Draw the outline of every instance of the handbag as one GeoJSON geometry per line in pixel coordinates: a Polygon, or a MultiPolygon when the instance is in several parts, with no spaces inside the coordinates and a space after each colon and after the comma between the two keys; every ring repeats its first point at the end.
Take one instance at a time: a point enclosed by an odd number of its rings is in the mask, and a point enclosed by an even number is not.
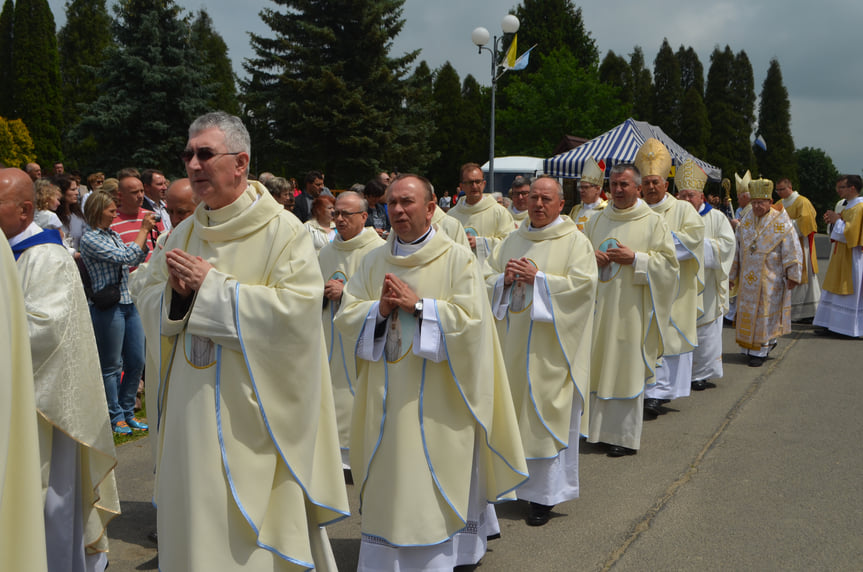
{"type": "Polygon", "coordinates": [[[76,260],[86,295],[97,309],[102,311],[110,309],[119,303],[121,297],[120,286],[123,268],[122,264],[118,270],[117,283],[108,285],[96,292],[93,292],[91,279],[82,259],[78,258],[76,260]]]}

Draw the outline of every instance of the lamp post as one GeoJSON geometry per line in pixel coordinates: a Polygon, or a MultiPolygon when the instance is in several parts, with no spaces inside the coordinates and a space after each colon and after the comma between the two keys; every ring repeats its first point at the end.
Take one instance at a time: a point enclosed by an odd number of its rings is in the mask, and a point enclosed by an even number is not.
{"type": "Polygon", "coordinates": [[[480,55],[484,49],[492,55],[491,70],[491,105],[490,138],[489,177],[489,186],[490,192],[494,192],[494,168],[495,146],[495,103],[496,85],[500,76],[497,72],[500,66],[499,57],[503,52],[503,42],[507,34],[514,34],[518,31],[520,23],[516,16],[509,14],[502,19],[501,26],[504,35],[493,37],[491,48],[485,47],[491,37],[489,31],[483,27],[476,27],[471,34],[471,40],[478,48],[480,55]]]}

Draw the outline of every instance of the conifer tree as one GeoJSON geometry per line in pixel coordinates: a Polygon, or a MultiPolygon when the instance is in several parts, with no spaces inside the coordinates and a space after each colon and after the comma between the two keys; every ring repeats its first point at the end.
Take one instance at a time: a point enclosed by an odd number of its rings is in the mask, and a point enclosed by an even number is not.
{"type": "Polygon", "coordinates": [[[694,88],[699,95],[704,96],[704,72],[703,67],[697,54],[692,47],[685,48],[681,45],[675,55],[679,63],[681,75],[681,85],[684,95],[690,88],[694,88]]]}
{"type": "Polygon", "coordinates": [[[710,125],[706,106],[701,95],[695,87],[690,87],[685,94],[681,108],[680,121],[680,137],[678,143],[695,156],[704,159],[707,155],[707,149],[710,138],[710,125]]]}
{"type": "Polygon", "coordinates": [[[581,8],[576,7],[572,0],[523,0],[514,12],[520,22],[518,43],[526,49],[536,44],[538,53],[549,54],[561,48],[566,48],[574,55],[580,67],[587,68],[597,65],[599,61],[599,55],[596,43],[584,25],[581,8]]]}
{"type": "Polygon", "coordinates": [[[440,154],[437,149],[429,145],[429,140],[436,127],[432,119],[435,106],[433,95],[433,84],[432,73],[425,61],[421,61],[405,83],[405,95],[401,108],[401,112],[393,116],[393,131],[396,135],[390,149],[382,158],[382,167],[388,170],[395,170],[401,172],[426,173],[430,163],[440,154]]]}
{"type": "Polygon", "coordinates": [[[431,163],[428,170],[428,177],[438,190],[452,190],[456,183],[458,166],[465,162],[467,156],[466,145],[468,135],[465,131],[465,117],[460,78],[454,67],[448,61],[435,71],[432,91],[434,103],[433,114],[435,128],[429,139],[430,148],[439,151],[438,155],[431,163]]]}
{"type": "MultiPolygon", "coordinates": [[[[819,214],[833,209],[836,203],[835,183],[838,177],[839,173],[832,160],[822,149],[805,147],[794,152],[797,165],[798,182],[793,187],[810,200],[819,214]]],[[[821,215],[816,217],[820,227],[824,225],[821,215]]]]}
{"type": "Polygon", "coordinates": [[[183,172],[177,155],[185,146],[189,126],[194,119],[208,110],[207,103],[212,97],[204,65],[195,49],[190,45],[190,32],[181,10],[173,0],[124,0],[115,6],[116,17],[112,27],[115,40],[99,72],[101,95],[90,105],[72,135],[78,138],[89,138],[92,144],[84,166],[110,171],[129,166],[141,168],[158,168],[173,174],[183,172]]]}
{"type": "MultiPolygon", "coordinates": [[[[58,43],[63,90],[64,108],[67,126],[74,126],[87,106],[99,97],[100,80],[97,74],[113,41],[111,34],[111,18],[107,10],[105,0],[72,0],[66,4],[66,23],[58,34],[58,43]]],[[[67,151],[74,152],[74,147],[68,146],[75,141],[65,141],[67,151]]]]}
{"type": "Polygon", "coordinates": [[[12,50],[13,46],[14,8],[12,0],[5,0],[0,16],[0,116],[10,117],[14,115],[13,90],[12,80],[14,67],[12,50]]]}
{"type": "MultiPolygon", "coordinates": [[[[734,100],[734,106],[739,116],[740,123],[736,143],[735,160],[753,173],[757,173],[756,161],[751,142],[752,134],[755,123],[755,106],[756,100],[754,76],[750,61],[745,51],[741,51],[736,54],[733,66],[734,72],[732,76],[731,90],[734,100]]],[[[793,152],[793,146],[789,152],[793,152]]]]}
{"type": "Polygon", "coordinates": [[[632,117],[637,120],[651,122],[653,119],[652,115],[653,107],[652,99],[653,93],[653,80],[650,72],[645,66],[643,52],[640,46],[636,46],[630,56],[630,66],[632,77],[631,81],[633,97],[632,117]]]}
{"type": "Polygon", "coordinates": [[[632,71],[628,62],[623,57],[616,55],[613,51],[609,50],[599,67],[599,78],[602,82],[612,86],[618,88],[618,99],[624,106],[628,114],[632,114],[633,98],[632,71]]]}
{"type": "Polygon", "coordinates": [[[270,157],[281,156],[291,172],[319,169],[327,173],[327,182],[340,187],[367,178],[378,169],[398,141],[409,135],[396,131],[405,128],[405,121],[394,120],[406,98],[405,74],[417,51],[394,58],[389,55],[393,40],[403,28],[403,0],[273,0],[283,11],[266,7],[260,15],[272,32],[272,36],[252,35],[251,41],[255,57],[243,63],[250,79],[242,83],[245,101],[260,109],[265,103],[273,139],[267,152],[270,157]]]}
{"type": "Polygon", "coordinates": [[[785,177],[789,178],[793,183],[797,183],[797,168],[793,138],[791,132],[791,117],[788,91],[784,85],[778,60],[772,59],[763,84],[760,97],[757,134],[763,137],[767,145],[766,151],[756,146],[756,155],[762,176],[775,180],[785,177]]]}
{"type": "MultiPolygon", "coordinates": [[[[473,76],[469,74],[465,78],[462,85],[463,118],[465,139],[465,155],[456,168],[466,162],[473,161],[481,164],[488,160],[489,154],[490,108],[490,88],[483,88],[473,76]]],[[[457,169],[452,175],[457,181],[458,175],[457,169]]]]}
{"type": "Polygon", "coordinates": [[[654,61],[653,111],[652,115],[655,124],[662,128],[665,133],[675,141],[680,140],[680,122],[681,102],[683,98],[680,65],[666,38],[664,40],[654,61]]]}
{"type": "Polygon", "coordinates": [[[204,8],[200,8],[191,26],[191,42],[193,49],[197,50],[207,70],[207,76],[212,86],[213,95],[208,104],[208,108],[225,111],[233,115],[239,114],[239,103],[237,93],[236,83],[231,61],[228,55],[228,48],[222,36],[214,29],[212,19],[204,8]]]}
{"type": "Polygon", "coordinates": [[[745,138],[748,145],[749,136],[744,127],[744,122],[738,108],[740,99],[734,92],[735,56],[727,45],[723,51],[716,47],[711,56],[711,62],[708,72],[704,98],[710,126],[710,136],[706,160],[720,168],[726,177],[733,178],[734,173],[742,174],[751,167],[738,159],[739,142],[745,138]]]}
{"type": "Polygon", "coordinates": [[[51,162],[61,159],[61,132],[63,128],[62,99],[55,22],[47,0],[17,0],[15,5],[12,49],[13,57],[13,115],[25,122],[33,139],[38,160],[51,162]]]}

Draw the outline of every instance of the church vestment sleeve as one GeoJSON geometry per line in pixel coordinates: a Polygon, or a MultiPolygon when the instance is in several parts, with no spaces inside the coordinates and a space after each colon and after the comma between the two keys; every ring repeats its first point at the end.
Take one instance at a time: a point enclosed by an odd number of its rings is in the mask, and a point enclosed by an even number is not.
{"type": "Polygon", "coordinates": [[[633,279],[633,284],[640,285],[648,284],[648,273],[649,253],[635,252],[635,259],[633,263],[634,276],[633,279]]]}
{"type": "Polygon", "coordinates": [[[675,250],[676,256],[679,261],[686,260],[694,258],[694,253],[690,250],[681,242],[676,233],[672,232],[672,235],[674,240],[675,250]]]}
{"type": "Polygon", "coordinates": [[[846,238],[844,233],[845,227],[845,221],[841,218],[836,221],[833,227],[830,237],[830,239],[839,242],[846,243],[846,238]]]}
{"type": "Polygon", "coordinates": [[[503,320],[506,316],[509,306],[509,296],[508,296],[511,286],[504,286],[504,274],[500,274],[494,282],[492,296],[492,312],[496,319],[503,320]]]}
{"type": "Polygon", "coordinates": [[[535,278],[533,293],[533,302],[531,308],[531,320],[550,323],[554,321],[551,298],[549,290],[549,285],[546,276],[542,271],[537,271],[535,278]]]}
{"type": "Polygon", "coordinates": [[[225,274],[212,268],[208,273],[197,294],[188,319],[187,330],[189,334],[208,338],[218,344],[235,351],[242,351],[235,321],[236,312],[235,297],[238,282],[225,274]]]}
{"type": "Polygon", "coordinates": [[[717,245],[714,245],[711,239],[705,237],[704,244],[704,254],[705,268],[710,269],[720,269],[720,260],[716,251],[717,245]]]}
{"type": "Polygon", "coordinates": [[[383,355],[386,335],[376,336],[376,330],[378,326],[379,319],[387,320],[380,315],[378,301],[371,302],[371,304],[362,327],[362,330],[359,336],[356,349],[356,354],[357,358],[371,361],[379,361],[383,355]]]}
{"type": "Polygon", "coordinates": [[[444,350],[444,342],[437,313],[436,300],[429,298],[423,298],[423,309],[420,327],[415,330],[414,335],[414,348],[413,353],[419,357],[427,359],[435,363],[439,363],[447,359],[446,353],[444,350]]]}

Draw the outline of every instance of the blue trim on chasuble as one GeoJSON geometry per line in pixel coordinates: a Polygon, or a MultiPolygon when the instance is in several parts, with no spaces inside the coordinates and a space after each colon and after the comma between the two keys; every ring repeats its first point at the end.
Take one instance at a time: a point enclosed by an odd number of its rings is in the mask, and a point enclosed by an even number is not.
{"type": "MultiPolygon", "coordinates": [[[[384,388],[381,405],[382,409],[381,419],[378,434],[378,438],[369,457],[368,462],[364,468],[364,478],[360,488],[359,494],[360,506],[359,510],[362,511],[362,507],[365,487],[368,480],[369,470],[382,441],[384,428],[387,414],[387,400],[389,380],[388,377],[388,368],[385,356],[381,357],[384,367],[384,388]]],[[[364,320],[362,329],[358,338],[357,347],[367,322],[364,320]]],[[[366,316],[371,313],[371,309],[366,316]]]]}
{"type": "MultiPolygon", "coordinates": [[[[546,423],[539,411],[533,393],[533,383],[530,374],[530,353],[534,321],[531,320],[528,334],[526,360],[526,372],[528,383],[528,393],[535,412],[542,425],[551,436],[557,441],[561,443],[566,442],[557,436],[546,423]]],[[[556,455],[549,457],[526,457],[526,460],[536,460],[553,459],[558,457],[561,450],[568,448],[565,445],[556,455]]]]}
{"type": "MultiPolygon", "coordinates": [[[[473,410],[464,395],[461,384],[452,367],[445,335],[443,331],[443,323],[441,322],[438,307],[438,300],[434,299],[434,309],[438,324],[440,325],[442,341],[446,358],[448,368],[456,384],[457,389],[469,411],[477,424],[482,430],[484,434],[484,439],[486,446],[510,468],[514,473],[526,477],[519,483],[513,487],[500,493],[497,498],[506,495],[525,483],[528,479],[529,475],[520,471],[513,467],[505,457],[490,445],[488,430],[476,416],[473,410]]],[[[510,499],[504,499],[505,502],[510,499]]]]}

